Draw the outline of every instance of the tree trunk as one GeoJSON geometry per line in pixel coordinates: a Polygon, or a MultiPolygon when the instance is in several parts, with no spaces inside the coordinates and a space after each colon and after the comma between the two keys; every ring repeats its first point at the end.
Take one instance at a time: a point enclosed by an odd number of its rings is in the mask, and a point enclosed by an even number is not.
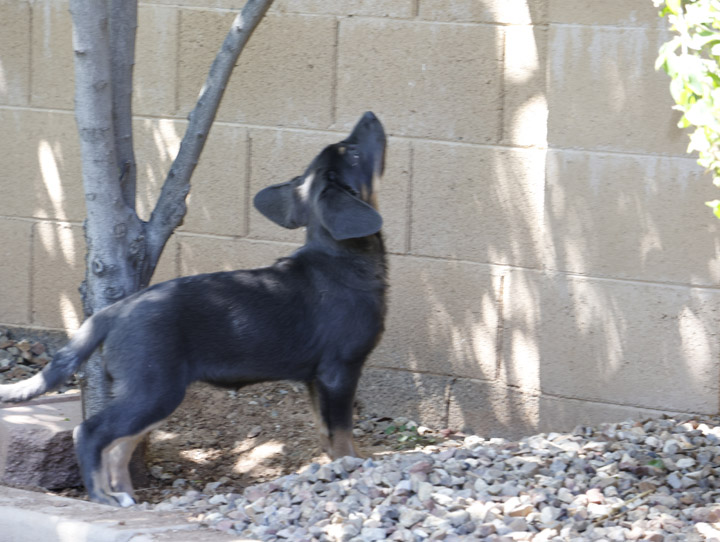
{"type": "MultiPolygon", "coordinates": [[[[183,219],[186,212],[185,200],[190,188],[190,179],[202,151],[230,75],[240,53],[255,28],[271,5],[273,0],[249,0],[236,18],[211,68],[203,90],[193,111],[178,154],[169,172],[150,220],[144,223],[136,214],[136,165],[133,149],[131,105],[137,7],[137,0],[71,0],[75,73],[75,113],[81,145],[83,183],[88,216],[84,224],[87,249],[85,279],[80,289],[86,317],[148,285],[167,240],[183,219]]],[[[101,349],[90,358],[79,375],[82,394],[83,415],[86,419],[105,407],[111,399],[111,391],[103,368],[101,349]]]]}

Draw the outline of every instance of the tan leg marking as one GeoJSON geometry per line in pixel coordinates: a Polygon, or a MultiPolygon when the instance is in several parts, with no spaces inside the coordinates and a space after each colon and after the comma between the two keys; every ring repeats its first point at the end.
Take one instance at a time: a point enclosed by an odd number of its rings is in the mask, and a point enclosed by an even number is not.
{"type": "Polygon", "coordinates": [[[353,441],[352,430],[336,430],[330,438],[330,450],[328,453],[333,460],[346,456],[361,457],[361,454],[358,453],[353,441]]]}
{"type": "Polygon", "coordinates": [[[119,438],[114,441],[103,450],[102,455],[101,471],[99,478],[103,483],[99,486],[109,495],[116,497],[122,506],[129,506],[134,504],[134,492],[128,466],[133,453],[139,442],[151,431],[163,422],[157,422],[137,434],[119,438]]]}

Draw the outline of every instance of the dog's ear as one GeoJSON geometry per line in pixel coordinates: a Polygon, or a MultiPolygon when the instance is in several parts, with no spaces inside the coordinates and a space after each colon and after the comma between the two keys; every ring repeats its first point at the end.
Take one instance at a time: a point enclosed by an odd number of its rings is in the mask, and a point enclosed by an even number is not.
{"type": "Polygon", "coordinates": [[[335,186],[328,186],[322,192],[318,201],[318,212],[320,220],[323,225],[336,240],[365,237],[376,233],[381,229],[383,222],[381,215],[371,206],[342,189],[335,186]]]}
{"type": "Polygon", "coordinates": [[[257,193],[254,199],[254,205],[259,212],[272,221],[285,228],[292,229],[307,225],[307,214],[306,203],[301,200],[297,193],[297,185],[301,177],[297,177],[287,182],[269,186],[257,193]]]}

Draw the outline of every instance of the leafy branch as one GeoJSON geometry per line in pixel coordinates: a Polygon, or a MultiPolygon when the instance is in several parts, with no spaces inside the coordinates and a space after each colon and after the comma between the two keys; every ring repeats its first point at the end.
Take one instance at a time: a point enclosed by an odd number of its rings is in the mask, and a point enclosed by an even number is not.
{"type": "MultiPolygon", "coordinates": [[[[671,30],[678,34],[661,46],[655,67],[663,70],[671,76],[670,91],[676,104],[674,108],[684,113],[678,125],[682,128],[693,128],[687,153],[697,151],[699,156],[698,163],[712,173],[714,184],[720,188],[720,0],[653,0],[656,7],[661,8],[660,15],[668,18],[671,30]]],[[[714,210],[716,216],[720,219],[720,199],[705,203],[714,210]]]]}

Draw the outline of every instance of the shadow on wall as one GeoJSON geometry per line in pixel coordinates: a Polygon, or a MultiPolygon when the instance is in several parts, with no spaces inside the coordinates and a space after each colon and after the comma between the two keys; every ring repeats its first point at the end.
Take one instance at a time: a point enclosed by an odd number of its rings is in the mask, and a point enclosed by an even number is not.
{"type": "MultiPolygon", "coordinates": [[[[485,435],[517,436],[540,430],[565,430],[581,423],[594,423],[668,411],[716,413],[718,409],[717,289],[720,251],[717,222],[702,202],[714,198],[712,186],[691,158],[683,157],[687,137],[676,129],[665,77],[652,71],[656,50],[667,36],[647,29],[597,29],[564,26],[531,29],[537,59],[522,57],[522,76],[505,75],[504,144],[547,143],[551,149],[485,148],[448,144],[413,142],[411,257],[397,256],[392,261],[391,315],[386,335],[366,375],[362,398],[378,397],[396,413],[485,435]],[[545,103],[547,140],[538,142],[538,124],[545,103]],[[404,398],[390,390],[416,388],[417,397],[404,398]],[[602,45],[625,40],[625,47],[602,45]],[[396,369],[411,369],[412,376],[396,369]]],[[[513,63],[511,36],[506,36],[506,62],[513,63]]]]}

